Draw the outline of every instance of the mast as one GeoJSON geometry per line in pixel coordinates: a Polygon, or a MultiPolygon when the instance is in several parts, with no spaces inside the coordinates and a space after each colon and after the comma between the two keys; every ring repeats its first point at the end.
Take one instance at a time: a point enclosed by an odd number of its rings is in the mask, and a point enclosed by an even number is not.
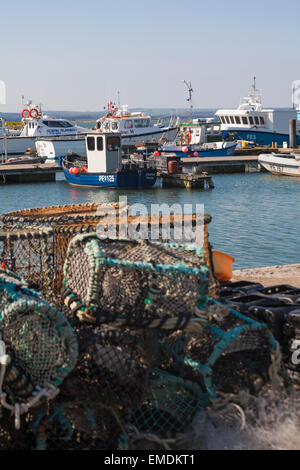
{"type": "Polygon", "coordinates": [[[189,83],[185,80],[183,80],[183,81],[186,86],[188,90],[188,96],[187,100],[190,104],[191,121],[192,123],[193,117],[193,111],[192,96],[193,90],[191,82],[189,83]]]}

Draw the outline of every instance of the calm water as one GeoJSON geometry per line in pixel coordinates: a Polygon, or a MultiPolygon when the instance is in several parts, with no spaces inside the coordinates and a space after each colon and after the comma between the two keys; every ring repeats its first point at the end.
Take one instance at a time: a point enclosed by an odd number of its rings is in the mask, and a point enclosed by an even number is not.
{"type": "Polygon", "coordinates": [[[172,203],[190,204],[203,203],[205,207],[205,212],[210,214],[213,219],[209,229],[210,240],[214,248],[232,255],[236,260],[234,265],[235,269],[265,266],[279,264],[300,263],[300,214],[299,210],[300,188],[300,179],[273,176],[265,173],[259,174],[217,175],[213,177],[216,189],[209,191],[189,191],[178,189],[164,189],[157,187],[143,191],[100,190],[71,187],[63,179],[63,175],[58,175],[56,183],[29,184],[0,186],[0,213],[41,206],[81,203],[88,202],[92,203],[117,202],[120,195],[128,197],[128,204],[143,203],[149,207],[151,203],[172,203]]]}

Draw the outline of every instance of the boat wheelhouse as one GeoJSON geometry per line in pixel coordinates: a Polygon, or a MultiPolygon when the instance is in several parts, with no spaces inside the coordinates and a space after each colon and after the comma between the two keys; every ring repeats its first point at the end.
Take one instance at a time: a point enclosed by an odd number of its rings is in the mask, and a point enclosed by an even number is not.
{"type": "MultiPolygon", "coordinates": [[[[254,83],[252,88],[244,100],[237,109],[221,109],[216,112],[216,115],[219,119],[221,123],[221,130],[224,138],[230,135],[236,140],[242,140],[254,142],[256,145],[267,146],[274,144],[282,147],[285,141],[289,146],[289,123],[291,119],[297,119],[297,111],[292,108],[288,108],[268,109],[264,108],[262,104],[261,95],[256,87],[256,82],[254,78],[254,83]]],[[[300,137],[298,134],[297,140],[300,145],[300,137]]]]}
{"type": "Polygon", "coordinates": [[[124,105],[120,108],[114,106],[111,101],[109,104],[109,110],[107,114],[96,121],[96,129],[102,132],[120,133],[122,137],[122,146],[129,146],[139,142],[149,143],[152,142],[158,142],[163,138],[169,141],[174,139],[177,133],[177,122],[173,124],[170,122],[168,126],[156,125],[152,123],[151,116],[140,112],[130,112],[127,105],[124,105]]]}

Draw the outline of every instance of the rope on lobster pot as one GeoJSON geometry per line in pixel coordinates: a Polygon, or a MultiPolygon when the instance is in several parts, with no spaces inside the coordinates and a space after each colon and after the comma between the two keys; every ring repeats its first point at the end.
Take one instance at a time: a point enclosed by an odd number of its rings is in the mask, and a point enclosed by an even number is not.
{"type": "Polygon", "coordinates": [[[59,394],[59,389],[51,384],[47,384],[47,386],[43,388],[37,386],[36,389],[33,393],[33,397],[29,402],[25,403],[16,403],[13,405],[9,404],[6,399],[7,395],[3,390],[3,384],[7,367],[10,362],[10,356],[6,354],[6,350],[5,343],[0,339],[0,402],[3,407],[8,410],[12,413],[15,419],[15,427],[18,431],[21,426],[21,415],[26,413],[34,406],[44,397],[48,399],[53,399],[59,394]]]}

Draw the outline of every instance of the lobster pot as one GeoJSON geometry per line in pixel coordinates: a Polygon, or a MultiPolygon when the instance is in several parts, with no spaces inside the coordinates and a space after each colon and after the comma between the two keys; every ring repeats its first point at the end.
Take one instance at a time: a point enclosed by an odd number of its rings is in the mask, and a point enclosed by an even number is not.
{"type": "Polygon", "coordinates": [[[209,271],[204,262],[204,253],[196,248],[175,244],[166,244],[142,241],[114,240],[99,240],[94,234],[90,235],[77,235],[70,243],[64,268],[64,287],[63,296],[65,304],[72,315],[77,315],[80,319],[102,323],[117,322],[123,325],[148,326],[154,327],[153,319],[159,319],[158,325],[162,325],[166,321],[172,318],[176,319],[177,328],[194,316],[198,308],[204,308],[208,299],[208,285],[209,271]]]}
{"type": "Polygon", "coordinates": [[[161,345],[166,357],[162,360],[162,366],[174,374],[183,375],[204,385],[209,398],[216,399],[218,392],[231,393],[238,393],[241,388],[246,388],[254,394],[269,380],[268,371],[277,349],[277,342],[265,325],[249,318],[224,305],[212,302],[208,309],[209,320],[205,328],[197,334],[177,334],[164,338],[161,345]]]}
{"type": "Polygon", "coordinates": [[[38,387],[45,388],[51,386],[55,387],[59,386],[74,367],[77,360],[77,340],[72,328],[64,316],[44,300],[36,292],[29,289],[25,282],[6,270],[0,270],[0,327],[1,339],[5,345],[6,351],[10,359],[6,369],[3,388],[12,402],[18,402],[38,387]]]}
{"type": "MultiPolygon", "coordinates": [[[[141,403],[148,386],[149,367],[145,349],[142,338],[130,331],[104,326],[95,327],[84,322],[78,329],[78,336],[81,347],[81,353],[76,368],[76,381],[81,381],[77,384],[72,385],[72,389],[77,390],[75,395],[84,399],[88,397],[89,404],[95,399],[113,407],[126,407],[135,408],[141,403]],[[92,386],[93,390],[92,396],[89,391],[92,386]]],[[[68,380],[72,382],[72,377],[68,380]]]]}
{"type": "Polygon", "coordinates": [[[83,400],[77,402],[73,402],[69,400],[50,403],[48,415],[39,416],[33,425],[35,440],[35,450],[108,450],[118,450],[118,443],[121,433],[121,425],[126,422],[121,413],[115,408],[110,408],[99,401],[95,400],[91,401],[91,391],[83,400]]]}
{"type": "Polygon", "coordinates": [[[85,224],[99,221],[104,216],[110,214],[119,213],[126,209],[126,205],[116,203],[106,204],[93,204],[85,203],[87,204],[65,205],[28,209],[7,213],[0,216],[0,221],[4,224],[12,224],[20,226],[31,225],[41,226],[54,224],[57,225],[69,225],[82,223],[85,224]]]}
{"type": "MultiPolygon", "coordinates": [[[[129,207],[125,204],[111,203],[113,204],[86,204],[54,206],[16,211],[0,216],[0,220],[4,225],[0,226],[2,231],[19,232],[36,234],[41,230],[45,232],[45,226],[53,229],[53,238],[49,239],[47,246],[42,249],[37,248],[35,252],[41,261],[53,263],[49,279],[45,279],[44,283],[50,283],[56,302],[60,303],[63,278],[63,268],[69,243],[76,234],[98,232],[99,226],[108,238],[117,237],[130,239],[133,238],[129,228],[124,235],[124,227],[142,227],[141,231],[147,234],[148,239],[167,241],[174,240],[174,226],[178,227],[186,225],[193,227],[195,237],[196,230],[203,230],[203,248],[205,262],[212,271],[211,254],[209,239],[208,228],[211,218],[207,213],[199,223],[194,213],[186,216],[170,214],[170,233],[164,233],[164,216],[133,216],[129,207]],[[109,228],[113,226],[116,232],[113,237],[109,234],[109,228]],[[50,256],[45,258],[44,253],[46,248],[50,256]]],[[[34,276],[33,286],[46,294],[45,289],[41,287],[41,280],[45,274],[49,278],[49,269],[44,269],[39,271],[43,276],[34,276]]],[[[31,281],[32,269],[28,275],[28,269],[20,270],[20,275],[31,281]]],[[[210,295],[214,297],[214,279],[211,274],[210,283],[210,295]]],[[[20,254],[17,265],[22,266],[23,258],[20,254]]],[[[7,266],[11,269],[15,269],[13,261],[7,266]]],[[[27,266],[31,268],[34,262],[27,266]]],[[[189,236],[189,230],[186,235],[189,236]]],[[[27,253],[30,251],[28,247],[27,253]]]]}
{"type": "MultiPolygon", "coordinates": [[[[147,449],[147,438],[146,434],[154,435],[160,439],[175,438],[178,433],[184,433],[188,431],[196,414],[199,409],[203,408],[206,399],[200,387],[197,383],[170,374],[161,370],[154,370],[151,375],[150,388],[148,393],[143,402],[141,407],[136,410],[131,410],[129,421],[129,428],[133,426],[138,432],[135,436],[134,441],[127,440],[126,446],[132,449],[147,449]],[[141,435],[141,442],[139,439],[139,432],[141,435]]],[[[156,449],[159,449],[159,440],[156,440],[156,449]]],[[[153,450],[153,447],[148,448],[153,450]]],[[[151,445],[154,443],[150,441],[151,445]]]]}
{"type": "Polygon", "coordinates": [[[20,229],[16,227],[6,226],[2,226],[0,233],[0,259],[7,269],[12,271],[26,280],[35,289],[41,292],[48,297],[52,297],[53,256],[53,230],[48,227],[34,227],[30,226],[20,229]]]}

